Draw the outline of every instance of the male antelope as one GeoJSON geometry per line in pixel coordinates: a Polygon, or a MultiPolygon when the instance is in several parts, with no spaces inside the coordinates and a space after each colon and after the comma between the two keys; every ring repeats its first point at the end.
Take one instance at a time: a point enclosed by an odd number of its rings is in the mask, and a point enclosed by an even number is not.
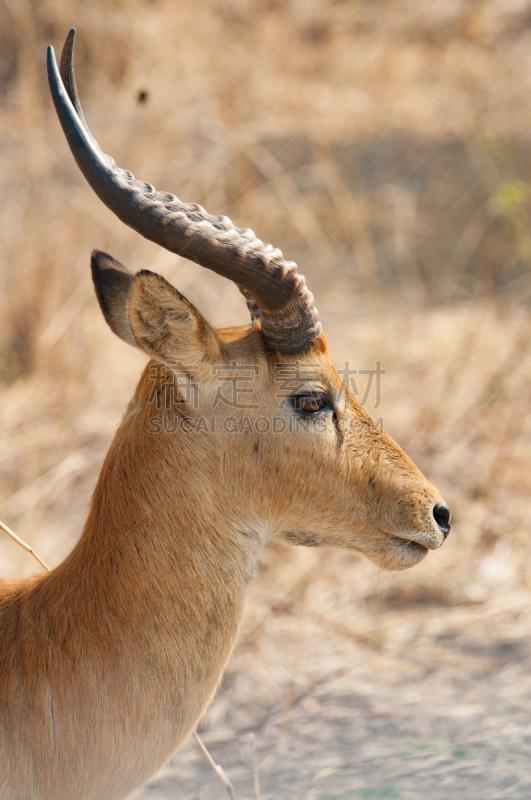
{"type": "Polygon", "coordinates": [[[93,284],[106,321],[117,335],[151,357],[104,462],[81,538],[68,558],[49,574],[0,584],[0,800],[118,800],[140,786],[158,770],[195,728],[216,689],[235,640],[247,590],[264,544],[276,537],[292,543],[317,546],[330,545],[358,551],[386,569],[403,569],[418,563],[430,549],[439,548],[449,531],[450,514],[437,491],[343,386],[329,358],[312,296],[293,263],[284,261],[281,253],[230,222],[138,181],[101,152],[86,125],[74,84],[72,30],[65,44],[59,73],[51,47],[48,53],[49,80],[55,106],[76,162],[95,192],[118,217],[146,237],[235,281],[247,298],[253,323],[244,327],[214,330],[194,306],[163,278],[145,269],[134,275],[108,255],[96,251],[92,258],[93,284]],[[241,369],[253,369],[244,409],[215,403],[221,366],[225,371],[226,393],[241,369]],[[279,405],[277,376],[292,367],[310,366],[309,376],[279,405]],[[234,431],[245,417],[251,420],[238,436],[234,431]],[[262,421],[282,421],[275,431],[262,421]],[[251,423],[261,417],[262,428],[251,423]]]}

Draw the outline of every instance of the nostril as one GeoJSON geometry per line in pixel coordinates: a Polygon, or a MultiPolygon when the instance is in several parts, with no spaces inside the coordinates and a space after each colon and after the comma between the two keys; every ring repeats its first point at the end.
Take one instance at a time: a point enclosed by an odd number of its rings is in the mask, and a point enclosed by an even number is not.
{"type": "Polygon", "coordinates": [[[450,527],[451,515],[449,508],[443,504],[437,504],[433,510],[433,515],[438,526],[446,538],[450,531],[450,527]]]}

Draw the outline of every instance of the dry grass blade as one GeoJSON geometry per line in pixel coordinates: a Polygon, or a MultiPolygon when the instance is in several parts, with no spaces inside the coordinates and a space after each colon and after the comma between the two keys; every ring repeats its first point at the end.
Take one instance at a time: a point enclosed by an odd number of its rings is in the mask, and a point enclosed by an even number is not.
{"type": "Polygon", "coordinates": [[[221,766],[216,764],[209,752],[197,733],[194,733],[194,737],[202,752],[214,772],[224,787],[231,798],[231,800],[235,800],[234,788],[221,766]]]}
{"type": "Polygon", "coordinates": [[[254,787],[255,796],[255,800],[261,800],[259,774],[258,759],[256,747],[256,737],[254,733],[251,733],[249,736],[251,750],[253,761],[254,787]]]}
{"type": "Polygon", "coordinates": [[[32,548],[15,534],[10,528],[0,521],[0,529],[4,531],[8,536],[26,551],[32,554],[42,567],[43,566],[48,572],[52,571],[50,569],[43,561],[35,552],[32,548]]]}

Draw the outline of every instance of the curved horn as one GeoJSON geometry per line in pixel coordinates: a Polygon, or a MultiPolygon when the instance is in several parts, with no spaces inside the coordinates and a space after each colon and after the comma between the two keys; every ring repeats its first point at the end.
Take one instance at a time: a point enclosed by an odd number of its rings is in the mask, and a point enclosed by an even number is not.
{"type": "Polygon", "coordinates": [[[244,293],[253,319],[260,318],[263,339],[270,348],[282,353],[299,353],[322,333],[311,292],[307,288],[303,277],[296,272],[296,263],[285,261],[281,251],[261,242],[250,229],[237,229],[227,217],[209,215],[200,205],[183,203],[172,194],[157,191],[150,184],[136,180],[131,173],[116,166],[114,160],[103,153],[89,131],[83,116],[77,93],[73,68],[73,48],[75,32],[72,28],[65,42],[59,72],[52,47],[48,47],[48,77],[54,105],[74,158],[85,178],[102,201],[125,223],[146,237],[170,251],[194,261],[235,282],[244,293]]]}

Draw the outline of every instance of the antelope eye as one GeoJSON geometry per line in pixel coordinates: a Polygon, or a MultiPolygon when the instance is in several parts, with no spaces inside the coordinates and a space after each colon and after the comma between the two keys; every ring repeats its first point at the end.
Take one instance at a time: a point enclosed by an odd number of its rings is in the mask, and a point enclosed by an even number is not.
{"type": "Polygon", "coordinates": [[[320,393],[299,394],[292,398],[293,405],[296,411],[301,412],[306,415],[313,415],[329,407],[329,402],[326,396],[320,393]]]}

